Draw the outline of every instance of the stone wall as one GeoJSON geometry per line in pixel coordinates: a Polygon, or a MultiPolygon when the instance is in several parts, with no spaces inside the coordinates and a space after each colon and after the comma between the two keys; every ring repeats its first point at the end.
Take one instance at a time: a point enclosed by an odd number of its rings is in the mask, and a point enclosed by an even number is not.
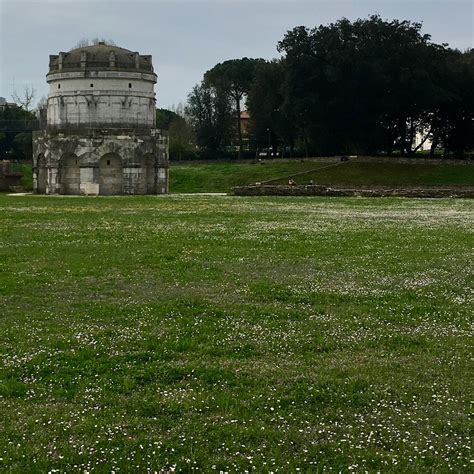
{"type": "Polygon", "coordinates": [[[350,196],[373,197],[405,197],[428,198],[440,198],[449,197],[470,198],[474,198],[474,187],[416,187],[396,188],[380,187],[369,189],[363,188],[341,189],[331,188],[319,185],[296,186],[276,185],[253,185],[249,186],[241,186],[232,188],[232,194],[238,196],[350,196]]]}
{"type": "Polygon", "coordinates": [[[74,131],[40,131],[33,134],[33,187],[35,192],[42,194],[163,194],[168,192],[169,161],[168,156],[168,133],[160,130],[134,130],[130,129],[114,130],[83,129],[74,131]]]}

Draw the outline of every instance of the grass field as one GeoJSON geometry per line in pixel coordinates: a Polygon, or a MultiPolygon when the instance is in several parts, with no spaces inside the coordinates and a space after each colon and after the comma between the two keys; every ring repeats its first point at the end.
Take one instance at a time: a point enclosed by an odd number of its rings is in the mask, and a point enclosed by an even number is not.
{"type": "Polygon", "coordinates": [[[471,457],[469,407],[472,396],[472,228],[474,211],[472,200],[408,200],[393,198],[254,198],[177,196],[88,198],[0,195],[0,472],[145,472],[163,469],[242,472],[376,471],[389,472],[468,472],[471,457]]]}
{"type": "MultiPolygon", "coordinates": [[[[363,187],[384,186],[474,186],[474,166],[453,164],[399,163],[375,163],[351,161],[301,176],[295,176],[296,184],[306,184],[312,179],[315,183],[333,186],[359,186],[363,187]]],[[[328,161],[310,161],[289,160],[285,161],[267,161],[263,164],[244,162],[181,164],[172,163],[170,178],[170,191],[177,193],[208,192],[229,192],[232,187],[284,177],[328,166],[328,161]]],[[[287,184],[288,178],[281,180],[281,184],[287,184]]],[[[339,162],[334,158],[334,164],[339,162]]]]}

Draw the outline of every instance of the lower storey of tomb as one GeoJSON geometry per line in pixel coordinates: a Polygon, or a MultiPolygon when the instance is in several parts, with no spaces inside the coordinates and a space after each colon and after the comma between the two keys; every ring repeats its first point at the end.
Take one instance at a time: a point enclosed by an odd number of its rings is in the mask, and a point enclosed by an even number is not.
{"type": "Polygon", "coordinates": [[[132,194],[164,194],[168,192],[169,170],[168,147],[168,135],[164,131],[152,129],[137,130],[121,129],[103,130],[95,129],[68,131],[40,131],[33,134],[33,181],[34,191],[41,194],[92,194],[109,195],[132,194]]]}

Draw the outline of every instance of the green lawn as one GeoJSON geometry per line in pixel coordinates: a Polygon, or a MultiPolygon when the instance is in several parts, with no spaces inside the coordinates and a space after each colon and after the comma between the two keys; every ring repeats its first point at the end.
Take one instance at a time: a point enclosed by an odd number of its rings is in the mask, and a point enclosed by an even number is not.
{"type": "Polygon", "coordinates": [[[184,164],[176,163],[171,163],[170,174],[170,192],[183,193],[206,192],[229,192],[233,186],[246,185],[252,182],[269,180],[294,173],[305,172],[323,165],[319,162],[294,160],[289,161],[266,161],[262,163],[256,162],[230,162],[196,163],[189,162],[184,164]]]}
{"type": "MultiPolygon", "coordinates": [[[[332,186],[364,186],[368,187],[381,186],[474,186],[474,166],[470,165],[446,164],[434,164],[370,163],[358,162],[354,160],[300,176],[295,176],[296,184],[306,184],[312,179],[317,184],[322,184],[332,186]]],[[[289,176],[338,163],[336,158],[331,164],[326,161],[303,161],[297,160],[256,162],[252,163],[247,162],[179,164],[172,163],[170,174],[170,191],[178,193],[207,192],[229,192],[232,187],[242,185],[285,177],[279,183],[287,184],[289,176]]]]}
{"type": "Polygon", "coordinates": [[[470,343],[472,334],[472,228],[474,212],[472,200],[371,198],[257,198],[176,196],[92,198],[0,195],[0,472],[150,472],[175,468],[179,471],[280,472],[311,471],[468,472],[470,455],[469,405],[473,391],[470,343]]]}

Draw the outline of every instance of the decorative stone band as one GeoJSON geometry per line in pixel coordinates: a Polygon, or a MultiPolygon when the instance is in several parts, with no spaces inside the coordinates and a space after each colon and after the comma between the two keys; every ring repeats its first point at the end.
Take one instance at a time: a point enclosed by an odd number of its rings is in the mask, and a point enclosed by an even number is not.
{"type": "Polygon", "coordinates": [[[93,78],[100,78],[111,79],[115,78],[124,79],[142,80],[157,83],[157,75],[154,73],[150,73],[127,71],[89,71],[56,72],[46,74],[48,84],[50,82],[68,79],[93,78]]]}

